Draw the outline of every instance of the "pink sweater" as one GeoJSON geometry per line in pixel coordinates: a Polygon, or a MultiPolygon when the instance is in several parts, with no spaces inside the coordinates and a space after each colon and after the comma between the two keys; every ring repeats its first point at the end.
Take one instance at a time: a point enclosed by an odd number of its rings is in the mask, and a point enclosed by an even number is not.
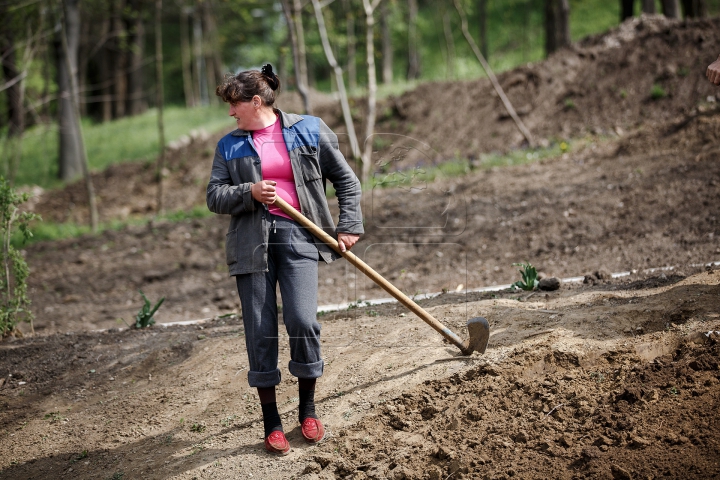
{"type": "MultiPolygon", "coordinates": [[[[252,132],[253,142],[261,160],[262,179],[277,181],[276,194],[297,210],[301,211],[290,159],[283,137],[281,122],[277,120],[272,125],[252,132]]],[[[274,205],[268,205],[270,214],[291,218],[274,205]]]]}

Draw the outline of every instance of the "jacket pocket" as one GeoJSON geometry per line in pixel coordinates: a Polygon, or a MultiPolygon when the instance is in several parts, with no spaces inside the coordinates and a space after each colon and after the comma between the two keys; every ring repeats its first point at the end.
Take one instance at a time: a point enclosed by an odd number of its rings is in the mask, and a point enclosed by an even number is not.
{"type": "Polygon", "coordinates": [[[237,229],[227,232],[226,239],[226,243],[225,247],[226,253],[226,263],[229,265],[237,262],[237,229]]]}
{"type": "Polygon", "coordinates": [[[299,157],[302,174],[305,182],[309,182],[321,179],[322,177],[317,151],[315,150],[308,153],[300,152],[299,157]]]}

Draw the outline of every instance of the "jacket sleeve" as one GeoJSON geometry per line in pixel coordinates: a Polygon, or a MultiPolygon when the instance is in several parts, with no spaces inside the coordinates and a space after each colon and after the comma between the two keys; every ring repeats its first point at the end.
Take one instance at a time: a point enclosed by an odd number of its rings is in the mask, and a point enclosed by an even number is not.
{"type": "Polygon", "coordinates": [[[339,149],[337,135],[320,119],[319,124],[319,157],[321,169],[324,175],[332,184],[336,192],[340,213],[339,220],[337,226],[337,232],[356,234],[364,234],[360,201],[361,197],[361,184],[339,149]]]}
{"type": "Polygon", "coordinates": [[[228,164],[221,153],[219,147],[215,151],[212,167],[210,180],[207,187],[206,199],[209,210],[218,214],[223,214],[238,215],[244,213],[253,211],[257,209],[256,203],[252,196],[251,191],[252,183],[243,183],[238,185],[234,185],[229,171],[228,164]]]}

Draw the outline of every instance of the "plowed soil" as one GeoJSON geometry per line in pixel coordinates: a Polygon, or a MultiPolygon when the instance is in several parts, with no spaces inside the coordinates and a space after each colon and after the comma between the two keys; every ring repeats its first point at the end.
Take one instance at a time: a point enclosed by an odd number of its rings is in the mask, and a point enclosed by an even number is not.
{"type": "MultiPolygon", "coordinates": [[[[248,387],[244,330],[233,280],[227,277],[223,248],[227,217],[150,222],[76,239],[27,246],[36,335],[5,339],[0,346],[0,477],[16,479],[104,479],[371,478],[375,479],[544,478],[718,478],[720,474],[720,270],[720,229],[720,116],[714,106],[720,91],[704,80],[704,69],[720,52],[718,20],[684,23],[652,18],[628,22],[609,34],[587,40],[547,60],[499,76],[516,106],[539,140],[572,139],[569,152],[520,166],[484,168],[480,154],[522,144],[486,81],[422,86],[382,105],[379,131],[415,137],[379,145],[378,158],[396,157],[400,169],[468,154],[473,159],[464,175],[424,182],[413,176],[407,184],[365,192],[363,207],[367,233],[354,251],[407,294],[444,292],[419,303],[462,337],[469,317],[486,316],[493,332],[487,352],[465,357],[400,305],[357,302],[387,296],[343,261],[320,268],[320,304],[355,302],[351,308],[321,313],[326,367],[315,398],[329,435],[319,446],[303,444],[297,420],[297,381],[287,373],[287,338],[281,338],[281,371],[278,401],[292,450],[288,457],[269,457],[263,449],[261,413],[256,393],[248,387]],[[531,261],[545,276],[580,277],[555,291],[471,291],[484,286],[508,284],[520,279],[514,262],[531,261]],[[153,301],[166,297],[155,326],[144,330],[127,329],[141,303],[139,288],[153,301]],[[435,114],[445,94],[478,103],[435,114]],[[658,82],[668,95],[652,100],[649,91],[658,82]]],[[[153,169],[125,164],[95,175],[103,220],[133,218],[154,209],[153,169]]],[[[171,155],[166,203],[182,210],[202,204],[213,148],[221,133],[208,140],[198,139],[171,155]]],[[[82,186],[76,185],[34,198],[34,208],[47,219],[84,221],[82,186]]],[[[334,125],[337,112],[326,105],[316,111],[334,125]]]]}

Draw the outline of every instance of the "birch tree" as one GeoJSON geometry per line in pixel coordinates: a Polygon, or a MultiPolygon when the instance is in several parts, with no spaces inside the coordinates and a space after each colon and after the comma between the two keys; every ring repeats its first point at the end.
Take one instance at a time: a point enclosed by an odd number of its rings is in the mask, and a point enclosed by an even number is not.
{"type": "Polygon", "coordinates": [[[341,103],[342,110],[350,143],[353,159],[362,161],[357,137],[351,115],[348,98],[343,77],[343,73],[333,53],[329,42],[321,6],[318,0],[311,0],[315,14],[324,52],[329,64],[333,70],[336,80],[341,103]]]}

